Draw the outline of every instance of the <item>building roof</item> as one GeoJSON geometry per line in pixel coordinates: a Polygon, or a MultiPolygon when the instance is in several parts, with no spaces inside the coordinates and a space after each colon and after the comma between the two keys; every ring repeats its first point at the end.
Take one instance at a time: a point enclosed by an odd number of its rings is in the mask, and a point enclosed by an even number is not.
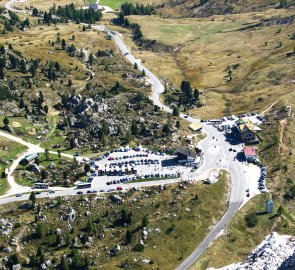
{"type": "Polygon", "coordinates": [[[249,156],[257,156],[257,147],[249,146],[245,146],[243,150],[244,154],[246,157],[249,156]]]}
{"type": "Polygon", "coordinates": [[[180,147],[176,147],[176,153],[179,153],[188,157],[191,157],[196,158],[197,154],[195,150],[192,150],[180,147]]]}
{"type": "Polygon", "coordinates": [[[198,131],[202,129],[202,125],[198,123],[191,123],[193,124],[189,125],[189,129],[191,129],[193,131],[198,131]]]}
{"type": "Polygon", "coordinates": [[[249,120],[245,118],[241,118],[239,119],[235,122],[237,127],[240,133],[241,132],[242,132],[250,130],[254,132],[255,132],[255,125],[249,120]]]}
{"type": "Polygon", "coordinates": [[[37,158],[39,155],[38,153],[32,153],[34,154],[29,154],[24,157],[25,160],[30,161],[31,161],[37,158]]]}
{"type": "Polygon", "coordinates": [[[271,199],[267,201],[266,204],[269,205],[273,204],[273,201],[271,199]]]}

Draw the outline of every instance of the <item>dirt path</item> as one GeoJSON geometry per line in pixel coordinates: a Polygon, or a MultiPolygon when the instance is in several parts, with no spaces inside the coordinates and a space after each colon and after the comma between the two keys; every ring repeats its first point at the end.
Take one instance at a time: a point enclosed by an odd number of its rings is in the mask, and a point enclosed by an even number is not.
{"type": "Polygon", "coordinates": [[[280,120],[280,128],[279,145],[279,153],[282,154],[286,153],[288,151],[288,147],[284,144],[283,140],[284,136],[284,132],[287,124],[287,119],[282,119],[284,120],[280,120]]]}
{"type": "Polygon", "coordinates": [[[25,231],[25,226],[15,238],[16,248],[16,253],[18,253],[20,257],[26,261],[29,261],[29,258],[25,256],[21,253],[21,249],[20,240],[22,237],[25,231]]]}

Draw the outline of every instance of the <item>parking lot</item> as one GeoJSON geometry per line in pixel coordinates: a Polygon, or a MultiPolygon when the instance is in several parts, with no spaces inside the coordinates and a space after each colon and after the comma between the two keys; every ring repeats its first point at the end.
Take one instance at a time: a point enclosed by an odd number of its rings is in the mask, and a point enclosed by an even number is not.
{"type": "Polygon", "coordinates": [[[88,180],[93,188],[107,185],[111,189],[121,187],[125,183],[135,181],[148,181],[164,179],[179,179],[188,177],[194,170],[193,168],[178,164],[177,156],[172,155],[168,155],[162,152],[154,151],[139,147],[140,148],[122,148],[111,151],[100,157],[90,161],[92,174],[88,180]]]}

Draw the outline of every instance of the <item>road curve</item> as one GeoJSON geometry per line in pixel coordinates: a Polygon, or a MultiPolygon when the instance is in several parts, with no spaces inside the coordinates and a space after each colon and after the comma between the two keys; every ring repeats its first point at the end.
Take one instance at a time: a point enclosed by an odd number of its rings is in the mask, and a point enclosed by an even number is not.
{"type": "MultiPolygon", "coordinates": [[[[219,146],[224,155],[226,162],[225,166],[230,173],[232,183],[231,192],[228,209],[222,218],[213,229],[208,234],[205,238],[187,259],[180,264],[176,269],[179,270],[185,270],[192,266],[193,264],[217,237],[225,226],[229,223],[243,202],[243,200],[245,189],[245,178],[239,163],[236,159],[228,158],[225,156],[225,152],[229,157],[228,144],[225,140],[225,137],[213,127],[208,125],[203,125],[203,129],[207,133],[207,137],[198,144],[199,148],[201,148],[204,154],[204,164],[211,164],[210,161],[211,158],[208,153],[208,143],[212,136],[214,138],[219,142],[219,146]]],[[[164,111],[171,114],[173,110],[161,102],[160,96],[164,91],[164,87],[160,80],[149,70],[141,64],[140,60],[135,58],[128,50],[126,46],[120,37],[120,34],[109,30],[102,26],[91,26],[96,30],[107,32],[112,38],[125,58],[133,65],[136,63],[140,71],[145,70],[146,77],[150,79],[152,86],[152,92],[151,99],[155,105],[159,106],[164,111]]],[[[201,121],[185,114],[180,114],[180,118],[181,118],[191,123],[196,123],[201,121]]]]}
{"type": "MultiPolygon", "coordinates": [[[[212,162],[212,158],[208,153],[208,147],[210,147],[210,142],[211,136],[218,140],[220,150],[223,154],[223,158],[227,161],[224,165],[229,171],[231,175],[232,186],[228,209],[222,218],[214,228],[208,234],[202,242],[194,251],[177,269],[178,270],[188,269],[201,255],[212,242],[217,237],[221,231],[230,221],[239,208],[243,201],[243,194],[245,190],[244,185],[244,176],[241,172],[241,169],[237,161],[234,162],[230,159],[226,158],[225,153],[229,156],[228,146],[223,135],[210,126],[204,124],[203,128],[207,135],[206,139],[200,142],[199,147],[203,150],[204,156],[204,162],[205,166],[202,169],[212,168],[218,165],[212,162]]],[[[117,32],[107,30],[107,29],[102,26],[93,25],[93,29],[101,31],[106,31],[113,39],[122,53],[131,64],[137,63],[139,71],[145,70],[146,77],[150,78],[152,85],[152,93],[151,98],[155,105],[159,106],[164,111],[168,113],[172,113],[172,109],[161,103],[160,96],[164,91],[164,87],[160,80],[149,70],[142,65],[141,62],[132,55],[130,53],[117,32]]],[[[18,10],[12,7],[13,2],[24,2],[27,0],[10,0],[5,5],[6,9],[21,13],[27,13],[23,10],[18,10]]],[[[191,123],[200,122],[200,120],[184,114],[180,114],[181,118],[191,123]]],[[[25,199],[23,198],[8,197],[0,200],[0,204],[25,199]]],[[[15,137],[6,133],[0,132],[0,135],[12,139],[16,141],[15,137]]],[[[58,196],[69,195],[73,195],[73,192],[66,191],[61,191],[58,196]]],[[[41,197],[54,197],[58,195],[55,194],[51,195],[45,194],[41,197]]],[[[29,147],[36,147],[20,139],[22,144],[29,144],[29,147]]],[[[45,149],[39,148],[42,153],[45,149]]],[[[70,155],[66,155],[64,156],[73,157],[70,155]]],[[[26,199],[29,196],[25,195],[26,199]]]]}

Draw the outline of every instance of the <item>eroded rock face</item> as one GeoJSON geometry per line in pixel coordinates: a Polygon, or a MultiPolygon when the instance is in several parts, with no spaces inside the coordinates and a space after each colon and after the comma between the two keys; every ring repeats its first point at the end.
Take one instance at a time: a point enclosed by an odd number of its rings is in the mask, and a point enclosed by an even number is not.
{"type": "MultiPolygon", "coordinates": [[[[284,270],[289,270],[294,269],[295,263],[295,236],[279,235],[275,232],[274,232],[267,236],[266,236],[264,241],[254,249],[250,255],[242,262],[233,264],[219,269],[220,270],[271,270],[275,269],[284,270]]],[[[206,270],[214,270],[212,267],[206,270]]]]}

